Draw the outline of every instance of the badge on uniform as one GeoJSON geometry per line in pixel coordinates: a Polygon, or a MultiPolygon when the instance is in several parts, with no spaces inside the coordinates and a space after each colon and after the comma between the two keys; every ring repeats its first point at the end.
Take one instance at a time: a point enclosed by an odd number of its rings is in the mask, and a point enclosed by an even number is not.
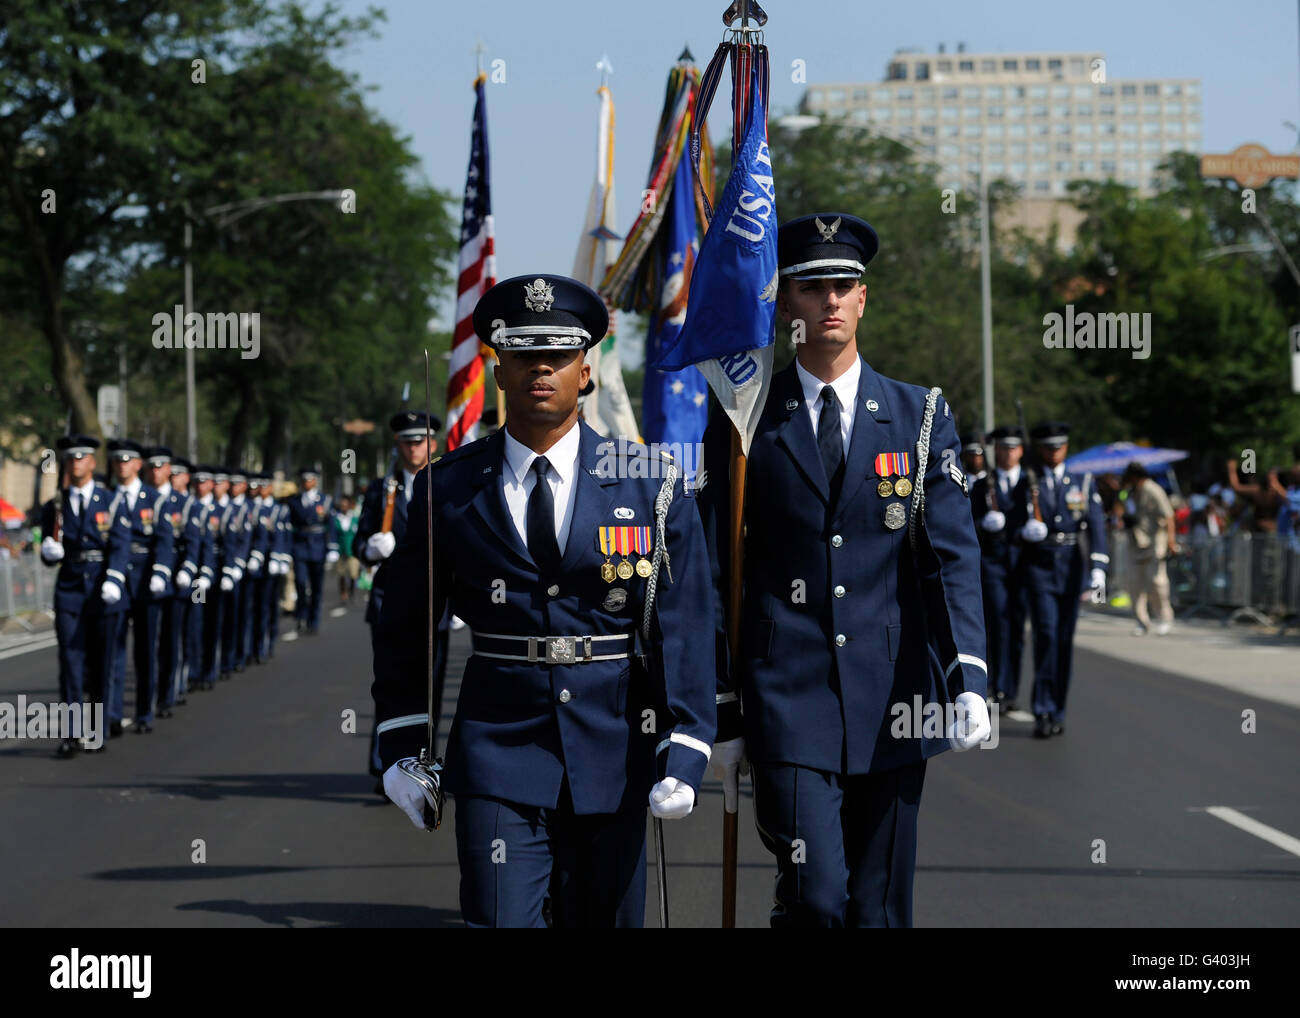
{"type": "Polygon", "coordinates": [[[317,515],[319,519],[323,519],[325,515],[325,508],[323,504],[317,503],[315,507],[317,515]]]}
{"type": "Polygon", "coordinates": [[[182,514],[178,512],[171,513],[171,523],[174,537],[180,537],[182,532],[182,514]]]}
{"type": "Polygon", "coordinates": [[[97,512],[95,515],[95,522],[98,529],[101,533],[107,532],[110,525],[108,513],[104,512],[97,512]]]}
{"type": "MultiPolygon", "coordinates": [[[[877,487],[878,495],[884,499],[894,495],[905,498],[912,493],[912,484],[907,476],[910,472],[910,454],[905,452],[879,453],[875,459],[875,470],[878,476],[882,478],[877,487]]],[[[888,515],[885,522],[890,525],[888,515]]],[[[891,529],[898,528],[891,525],[891,529]]]]}
{"type": "Polygon", "coordinates": [[[140,520],[145,534],[151,534],[153,530],[153,509],[145,507],[140,509],[140,520]]]}
{"type": "Polygon", "coordinates": [[[599,547],[606,560],[601,567],[602,580],[610,584],[617,578],[628,580],[635,574],[644,578],[650,575],[652,567],[648,556],[652,550],[651,545],[650,527],[610,526],[600,526],[598,535],[599,547]],[[624,557],[615,567],[610,557],[616,554],[624,557]],[[634,565],[628,556],[636,554],[642,557],[634,565]]]}

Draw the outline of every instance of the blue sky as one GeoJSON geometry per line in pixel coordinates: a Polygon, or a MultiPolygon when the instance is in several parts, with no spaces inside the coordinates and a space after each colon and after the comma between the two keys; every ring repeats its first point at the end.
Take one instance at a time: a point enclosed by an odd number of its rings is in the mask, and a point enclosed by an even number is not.
{"type": "MultiPolygon", "coordinates": [[[[499,278],[536,271],[569,273],[594,174],[597,61],[607,52],[615,72],[610,80],[616,111],[617,231],[624,232],[638,207],[669,67],[686,43],[702,68],[722,37],[723,0],[655,0],[651,2],[389,0],[379,39],[360,38],[341,58],[371,91],[369,105],[411,139],[429,183],[458,197],[463,189],[468,151],[476,41],[483,40],[485,64],[504,59],[505,84],[489,84],[487,96],[499,278]]],[[[1297,134],[1282,122],[1300,123],[1300,36],[1296,3],[1279,0],[1239,0],[1231,4],[1201,0],[991,0],[980,4],[910,0],[895,3],[768,0],[767,41],[772,57],[772,116],[793,110],[805,86],[790,82],[791,60],[806,61],[808,83],[879,80],[890,55],[901,46],[932,52],[944,41],[950,53],[961,40],[970,52],[1099,50],[1107,56],[1109,77],[1199,77],[1202,81],[1204,151],[1227,151],[1250,140],[1281,152],[1295,150],[1297,134]]],[[[729,96],[725,80],[713,109],[714,142],[725,133],[729,96]]],[[[367,0],[340,0],[346,14],[362,13],[367,0]]],[[[441,304],[444,323],[452,305],[441,304]]]]}

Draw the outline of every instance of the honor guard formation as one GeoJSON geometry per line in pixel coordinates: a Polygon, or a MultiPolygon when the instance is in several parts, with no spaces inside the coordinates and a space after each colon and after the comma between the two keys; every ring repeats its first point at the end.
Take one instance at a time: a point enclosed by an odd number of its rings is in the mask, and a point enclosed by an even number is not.
{"type": "MultiPolygon", "coordinates": [[[[647,886],[646,823],[689,817],[710,767],[734,812],[740,773],[752,771],[757,832],[774,859],[773,926],[910,926],[920,804],[928,760],[947,749],[966,751],[990,736],[991,713],[1016,710],[1026,619],[1032,623],[1034,736],[1063,735],[1079,594],[1103,598],[1108,562],[1101,503],[1090,476],[1064,471],[1069,429],[1062,421],[961,434],[943,392],[879,375],[857,346],[868,291],[862,277],[881,244],[871,224],[845,212],[793,218],[778,229],[777,314],[805,328],[793,363],[773,376],[749,450],[743,564],[730,561],[730,424],[715,401],[703,442],[708,481],[689,486],[673,459],[641,444],[607,442],[583,420],[579,405],[592,386],[586,352],[607,334],[606,303],[579,280],[539,273],[498,282],[477,302],[473,328],[499,358],[494,377],[506,404],[505,426],[438,458],[438,418],[405,408],[388,421],[395,449],[388,470],[366,488],[359,513],[322,492],[317,469],[301,468],[297,493],[277,500],[268,474],[186,462],[166,449],[115,439],[105,448],[116,484],[95,481],[99,440],[80,434],[58,440],[64,484],[43,512],[42,560],[59,569],[55,601],[61,696],[104,703],[112,736],[123,732],[128,629],[136,682],[130,728],[145,735],[197,691],[273,657],[286,583],[292,580],[297,635],[318,633],[327,568],[337,562],[344,603],[362,566],[371,572],[368,606],[375,714],[367,767],[384,793],[422,830],[439,828],[444,794],[454,797],[461,912],[468,926],[642,926],[647,886]],[[463,620],[471,647],[443,758],[436,747],[451,629],[463,620]],[[734,566],[743,581],[738,632],[730,633],[723,607],[734,566]]],[[[80,742],[65,739],[58,755],[77,755],[80,742]]]]}
{"type": "MultiPolygon", "coordinates": [[[[319,625],[321,569],[333,544],[329,499],[315,499],[310,489],[291,501],[276,500],[268,474],[191,463],[163,446],[146,447],[130,439],[111,439],[104,448],[116,482],[112,489],[95,480],[100,441],[89,435],[68,435],[56,442],[63,473],[59,493],[42,507],[41,561],[58,569],[54,601],[61,697],[66,703],[103,702],[110,737],[120,736],[127,727],[139,734],[151,734],[156,719],[170,718],[192,690],[207,690],[253,663],[262,665],[273,657],[286,578],[297,567],[303,575],[296,598],[300,632],[314,633],[319,625]],[[135,681],[132,718],[125,718],[128,630],[135,681]]],[[[103,751],[108,746],[66,737],[56,751],[60,757],[103,751]]],[[[303,477],[319,476],[304,468],[303,477]]]]}

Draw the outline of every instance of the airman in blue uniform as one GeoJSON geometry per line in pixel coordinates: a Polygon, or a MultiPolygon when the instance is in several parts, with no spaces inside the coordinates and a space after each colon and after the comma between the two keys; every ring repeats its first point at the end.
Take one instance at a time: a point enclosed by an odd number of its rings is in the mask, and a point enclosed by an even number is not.
{"type": "Polygon", "coordinates": [[[286,501],[274,498],[270,487],[265,488],[264,501],[269,500],[272,511],[273,540],[269,566],[272,576],[269,595],[265,607],[265,643],[261,655],[265,661],[273,657],[278,637],[282,598],[287,576],[293,570],[292,543],[292,531],[289,515],[289,508],[286,501]]]}
{"type": "Polygon", "coordinates": [[[541,926],[546,895],[550,894],[554,926],[640,925],[645,911],[645,808],[666,819],[690,813],[709,757],[716,718],[713,660],[698,651],[713,640],[711,585],[700,520],[673,467],[639,448],[622,458],[577,416],[577,395],[591,373],[583,354],[606,333],[608,315],[601,297],[577,281],[543,274],[504,280],[482,297],[474,314],[475,331],[500,354],[496,377],[508,407],[505,429],[454,450],[416,476],[405,536],[390,559],[381,622],[395,636],[377,649],[375,691],[385,788],[418,827],[423,825],[421,790],[395,763],[419,750],[426,741],[429,610],[436,621],[447,603],[471,630],[472,646],[448,743],[444,788],[454,796],[462,914],[469,926],[541,926]],[[427,599],[429,539],[426,518],[432,506],[433,606],[427,599]],[[644,644],[638,631],[651,590],[650,636],[644,644]]]}
{"type": "Polygon", "coordinates": [[[212,490],[202,498],[209,508],[208,521],[208,533],[213,555],[213,587],[207,592],[203,615],[203,647],[201,679],[195,684],[198,690],[211,690],[221,674],[222,662],[222,638],[227,599],[224,595],[234,587],[227,570],[234,568],[234,547],[227,551],[226,542],[227,521],[235,510],[230,501],[230,472],[224,467],[213,465],[206,472],[212,475],[212,490]]]}
{"type": "Polygon", "coordinates": [[[174,573],[162,597],[158,657],[157,718],[171,717],[173,707],[184,697],[186,661],[185,653],[186,613],[190,602],[192,581],[199,574],[204,536],[195,515],[199,500],[188,494],[190,463],[172,454],[168,447],[154,446],[144,451],[151,484],[163,497],[156,525],[170,527],[174,549],[174,573]]]}
{"type": "Polygon", "coordinates": [[[170,599],[174,556],[174,542],[170,525],[160,525],[165,499],[153,486],[143,484],[139,476],[143,463],[143,447],[135,441],[113,439],[107,444],[118,482],[116,490],[123,496],[118,511],[128,519],[132,532],[129,561],[122,599],[106,607],[108,627],[112,629],[110,651],[113,655],[111,695],[106,706],[111,735],[121,734],[126,666],[126,635],[128,622],[131,628],[136,685],[134,728],[138,735],[151,733],[158,676],[157,649],[164,603],[170,599]]]}
{"type": "MultiPolygon", "coordinates": [[[[109,570],[124,583],[130,555],[131,532],[127,520],[116,510],[114,494],[93,479],[99,439],[81,434],[61,437],[57,442],[62,471],[59,496],[43,505],[41,516],[43,538],[39,555],[47,566],[59,565],[54,595],[55,624],[58,647],[60,701],[79,705],[87,695],[91,703],[104,700],[103,681],[109,670],[101,588],[109,570]]],[[[75,738],[63,738],[56,754],[64,758],[75,756],[81,747],[75,738]]]]}
{"type": "Polygon", "coordinates": [[[221,679],[228,679],[235,673],[244,671],[246,654],[245,634],[248,602],[248,563],[252,533],[252,507],[247,495],[248,479],[242,470],[232,468],[228,471],[230,483],[230,502],[223,521],[223,540],[224,558],[221,583],[223,607],[221,679]]]}
{"type": "Polygon", "coordinates": [[[270,495],[271,479],[262,472],[250,477],[249,493],[252,505],[252,537],[248,562],[248,581],[251,587],[248,610],[248,654],[256,664],[262,664],[269,658],[268,603],[274,596],[279,565],[275,555],[279,541],[277,505],[270,495]]]}
{"type": "Polygon", "coordinates": [[[1104,602],[1109,559],[1104,510],[1091,475],[1067,471],[1069,424],[1051,420],[1030,430],[1039,466],[1035,485],[1029,489],[1025,512],[1028,518],[1020,530],[1034,640],[1034,670],[1033,707],[1036,739],[1062,735],[1072,666],[1074,634],[1082,595],[1087,591],[1095,602],[1104,602]],[[1087,559],[1079,540],[1085,534],[1090,545],[1087,559]]]}
{"type": "MultiPolygon", "coordinates": [[[[386,638],[381,624],[382,604],[389,573],[388,559],[405,535],[408,524],[408,512],[415,476],[432,459],[437,447],[436,434],[441,422],[423,412],[402,411],[391,418],[390,425],[397,451],[397,458],[388,476],[371,481],[366,490],[353,546],[354,552],[364,566],[378,566],[374,575],[365,618],[370,627],[372,651],[386,638]],[[393,498],[392,520],[388,531],[383,527],[389,495],[393,498]]],[[[439,623],[435,646],[435,674],[434,709],[440,712],[446,667],[450,612],[445,612],[439,623]]],[[[377,735],[372,731],[369,756],[369,768],[372,775],[379,778],[383,772],[377,746],[377,735]]],[[[381,782],[375,790],[383,794],[381,782]]]]}
{"type": "Polygon", "coordinates": [[[302,491],[289,500],[289,519],[292,529],[292,554],[294,566],[297,628],[299,634],[314,635],[319,631],[325,566],[338,560],[339,554],[332,524],[332,498],[318,491],[319,472],[310,466],[298,470],[302,491]]]}
{"type": "MultiPolygon", "coordinates": [[[[718,769],[726,782],[740,763],[733,719],[735,692],[743,710],[743,748],[753,767],[756,825],[778,871],[771,925],[776,926],[910,926],[918,812],[927,759],[948,748],[969,749],[988,735],[984,625],[980,608],[979,556],[953,413],[940,393],[879,375],[857,352],[856,329],[867,299],[861,276],[880,243],[869,223],[844,213],[823,213],[790,221],[779,228],[777,309],[784,322],[800,324],[795,362],[774,376],[748,453],[743,603],[739,655],[720,675],[718,769]]],[[[718,579],[728,576],[729,422],[716,413],[705,436],[706,483],[698,495],[718,579]]]]}
{"type": "Polygon", "coordinates": [[[1004,711],[1016,710],[1027,612],[1020,531],[1027,519],[1027,479],[1019,464],[1024,450],[1024,437],[1020,427],[1002,426],[990,433],[996,466],[973,483],[971,500],[981,549],[981,578],[988,656],[990,692],[994,701],[1004,711]]]}

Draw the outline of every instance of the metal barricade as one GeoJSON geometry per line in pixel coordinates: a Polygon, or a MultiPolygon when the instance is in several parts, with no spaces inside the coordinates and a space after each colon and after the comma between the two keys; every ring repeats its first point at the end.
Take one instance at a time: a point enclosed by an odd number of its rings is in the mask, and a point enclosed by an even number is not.
{"type": "Polygon", "coordinates": [[[43,564],[35,553],[0,558],[0,619],[18,618],[37,611],[53,611],[54,571],[43,564]]]}

